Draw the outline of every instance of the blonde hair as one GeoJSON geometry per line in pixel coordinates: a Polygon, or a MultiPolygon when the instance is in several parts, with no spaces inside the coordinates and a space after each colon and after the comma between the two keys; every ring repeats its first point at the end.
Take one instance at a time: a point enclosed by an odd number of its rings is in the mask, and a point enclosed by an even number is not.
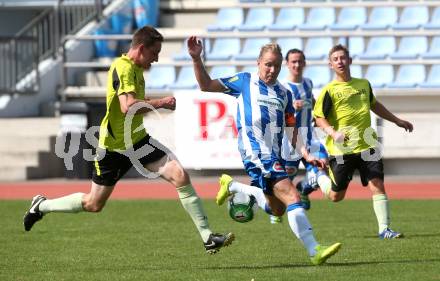
{"type": "Polygon", "coordinates": [[[283,58],[281,48],[278,44],[274,43],[269,43],[264,45],[263,45],[260,50],[260,52],[258,58],[259,60],[263,55],[263,54],[267,52],[271,52],[277,54],[281,59],[282,60],[283,58]]]}

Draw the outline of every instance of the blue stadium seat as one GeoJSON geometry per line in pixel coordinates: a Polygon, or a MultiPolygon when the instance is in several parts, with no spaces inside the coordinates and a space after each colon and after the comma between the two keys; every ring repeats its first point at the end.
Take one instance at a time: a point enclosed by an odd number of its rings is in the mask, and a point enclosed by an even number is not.
{"type": "Polygon", "coordinates": [[[235,29],[235,28],[243,23],[244,19],[244,12],[242,8],[238,7],[232,7],[228,8],[220,8],[217,14],[216,23],[211,25],[208,25],[207,28],[208,31],[231,31],[235,29]]]}
{"type": "Polygon", "coordinates": [[[373,37],[369,40],[366,51],[364,54],[360,54],[359,57],[361,59],[383,59],[387,57],[389,55],[395,52],[396,48],[396,46],[395,37],[391,36],[380,36],[376,37],[373,37]]]}
{"type": "Polygon", "coordinates": [[[241,71],[243,72],[256,73],[258,71],[258,67],[255,65],[247,65],[246,67],[245,65],[241,71]]]}
{"type": "Polygon", "coordinates": [[[440,36],[435,36],[437,37],[433,37],[431,42],[430,45],[428,52],[425,53],[421,55],[423,59],[440,59],[440,36]]]}
{"type": "Polygon", "coordinates": [[[427,37],[423,36],[408,36],[406,37],[402,37],[400,41],[398,49],[395,53],[390,55],[390,58],[395,59],[414,59],[427,51],[428,47],[428,41],[427,37]]]}
{"type": "Polygon", "coordinates": [[[283,65],[281,69],[277,79],[282,82],[286,80],[289,72],[287,68],[283,65]]]}
{"type": "Polygon", "coordinates": [[[393,88],[413,88],[424,82],[426,78],[425,66],[420,64],[414,64],[412,65],[401,65],[397,73],[395,81],[392,83],[388,84],[388,87],[393,88]]]}
{"type": "Polygon", "coordinates": [[[361,25],[365,23],[367,19],[367,15],[366,8],[364,7],[345,7],[343,8],[342,8],[338,16],[338,18],[337,22],[328,27],[332,30],[353,30],[357,28],[361,25]]]}
{"type": "Polygon", "coordinates": [[[429,18],[429,11],[427,6],[409,6],[404,8],[399,18],[399,22],[392,25],[392,28],[396,30],[411,29],[417,29],[421,27],[428,22],[429,18]]]}
{"type": "Polygon", "coordinates": [[[304,52],[308,60],[320,60],[325,59],[328,55],[329,50],[333,47],[333,41],[331,37],[310,37],[312,38],[308,38],[304,49],[304,52]]]}
{"type": "Polygon", "coordinates": [[[146,87],[150,89],[164,89],[170,86],[175,82],[176,76],[175,70],[174,66],[168,65],[155,65],[153,64],[147,75],[147,80],[146,87]]]}
{"type": "Polygon", "coordinates": [[[272,8],[262,7],[256,7],[254,8],[250,8],[246,17],[244,24],[240,25],[237,27],[239,31],[259,31],[263,30],[268,26],[272,24],[274,20],[274,12],[272,8]]]}
{"type": "Polygon", "coordinates": [[[211,78],[214,79],[235,75],[233,74],[237,73],[237,71],[236,66],[213,66],[210,71],[209,73],[211,78]]]}
{"type": "MultiPolygon", "coordinates": [[[[191,58],[188,52],[187,46],[187,42],[186,39],[183,43],[180,51],[172,56],[173,58],[173,60],[180,61],[186,61],[191,60],[191,58]]],[[[204,39],[203,42],[204,49],[202,53],[202,57],[204,52],[209,53],[210,49],[210,40],[208,39],[204,39]]]]}
{"type": "Polygon", "coordinates": [[[265,44],[269,43],[271,39],[267,38],[249,38],[245,40],[242,52],[233,57],[237,60],[255,60],[257,59],[260,52],[261,47],[265,44]]]}
{"type": "Polygon", "coordinates": [[[228,60],[232,58],[232,56],[240,52],[240,39],[238,38],[217,38],[213,44],[212,50],[208,53],[207,52],[206,58],[209,60],[228,60]]]}
{"type": "Polygon", "coordinates": [[[307,66],[304,71],[304,77],[310,78],[313,82],[314,88],[321,88],[331,81],[331,73],[328,65],[310,65],[312,66],[307,66]]]}
{"type": "Polygon", "coordinates": [[[427,23],[423,25],[424,29],[440,29],[440,7],[436,7],[433,12],[431,18],[431,20],[427,23]]]}
{"type": "Polygon", "coordinates": [[[187,47],[186,40],[185,40],[182,45],[181,50],[177,53],[173,54],[173,60],[178,61],[186,61],[191,60],[191,58],[188,52],[187,47]]]}
{"type": "Polygon", "coordinates": [[[283,7],[285,8],[281,8],[276,19],[274,23],[269,26],[268,25],[268,30],[272,31],[287,30],[292,30],[296,27],[301,24],[303,24],[305,17],[303,8],[289,7],[283,7]]]}
{"type": "Polygon", "coordinates": [[[362,66],[357,64],[352,64],[350,67],[350,73],[352,77],[359,78],[364,78],[362,68],[362,66]]]}
{"type": "Polygon", "coordinates": [[[369,80],[370,83],[373,88],[383,88],[394,81],[394,70],[392,65],[369,65],[366,72],[365,77],[365,78],[369,80]]]}
{"type": "Polygon", "coordinates": [[[168,88],[173,89],[194,89],[198,87],[198,84],[194,74],[194,71],[192,66],[182,66],[178,74],[177,79],[175,83],[168,88]]]}
{"type": "Polygon", "coordinates": [[[335,12],[334,8],[330,7],[318,7],[316,8],[312,8],[310,9],[305,23],[298,26],[299,30],[305,30],[303,31],[314,30],[322,30],[326,28],[335,22],[335,12]]]}
{"type": "Polygon", "coordinates": [[[303,42],[301,38],[297,37],[287,37],[283,38],[280,38],[276,41],[277,43],[281,48],[283,56],[285,56],[290,49],[296,48],[302,50],[303,48],[303,42]]]}
{"type": "MultiPolygon", "coordinates": [[[[350,71],[351,77],[358,78],[364,78],[362,68],[362,66],[357,64],[353,64],[351,65],[350,66],[350,71]]],[[[336,77],[336,75],[334,72],[333,74],[333,79],[337,78],[336,77]]]]}
{"type": "Polygon", "coordinates": [[[370,14],[369,19],[367,23],[360,25],[361,29],[368,30],[384,30],[392,25],[397,22],[398,16],[398,12],[397,7],[387,6],[385,7],[373,7],[370,14]]]}
{"type": "Polygon", "coordinates": [[[357,36],[353,37],[349,37],[347,43],[347,39],[346,37],[342,37],[339,39],[339,43],[346,46],[348,42],[348,47],[350,54],[351,58],[357,58],[359,55],[364,53],[365,49],[365,45],[364,38],[360,36],[357,36]]]}
{"type": "Polygon", "coordinates": [[[426,82],[420,83],[420,85],[418,86],[425,88],[440,88],[440,64],[435,64],[437,65],[432,65],[431,69],[428,75],[426,82]]]}

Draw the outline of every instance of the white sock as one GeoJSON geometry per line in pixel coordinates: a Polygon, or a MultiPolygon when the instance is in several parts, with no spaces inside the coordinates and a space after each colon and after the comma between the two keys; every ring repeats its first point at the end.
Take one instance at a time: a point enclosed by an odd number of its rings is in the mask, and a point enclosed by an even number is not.
{"type": "Polygon", "coordinates": [[[59,198],[53,199],[49,199],[41,202],[38,208],[42,213],[57,212],[71,213],[75,213],[83,211],[82,200],[84,193],[75,193],[59,198]]]}
{"type": "Polygon", "coordinates": [[[254,196],[256,200],[258,206],[266,212],[266,208],[267,200],[264,194],[262,189],[259,188],[254,186],[246,185],[236,181],[232,181],[229,187],[229,191],[232,193],[237,193],[239,192],[244,193],[250,196],[254,196]]]}
{"type": "Polygon", "coordinates": [[[389,227],[390,222],[389,207],[389,202],[387,197],[386,194],[378,194],[380,195],[375,195],[372,197],[373,201],[373,206],[376,217],[377,218],[378,226],[379,233],[380,233],[384,230],[389,227]]]}
{"type": "Polygon", "coordinates": [[[298,239],[300,239],[306,249],[307,249],[309,256],[313,256],[317,253],[315,248],[318,244],[314,236],[312,228],[309,222],[303,207],[301,203],[295,203],[287,206],[287,214],[289,225],[292,231],[298,239]]]}
{"type": "Polygon", "coordinates": [[[331,190],[332,182],[328,175],[324,174],[322,174],[318,176],[317,181],[318,185],[324,195],[324,196],[328,198],[331,190]]]}
{"type": "Polygon", "coordinates": [[[190,184],[185,186],[176,189],[183,207],[190,216],[194,223],[203,241],[206,242],[208,241],[209,237],[212,232],[209,227],[208,219],[204,211],[201,200],[196,193],[192,185],[190,184]]]}

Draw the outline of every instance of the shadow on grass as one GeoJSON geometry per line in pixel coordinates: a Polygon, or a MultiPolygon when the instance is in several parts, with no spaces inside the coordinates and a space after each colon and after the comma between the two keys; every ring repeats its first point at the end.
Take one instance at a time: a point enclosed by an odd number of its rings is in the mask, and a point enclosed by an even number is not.
{"type": "MultiPolygon", "coordinates": [[[[404,237],[403,239],[407,238],[411,239],[409,238],[426,237],[440,237],[440,233],[423,233],[417,234],[419,233],[414,233],[410,234],[404,233],[404,237]]],[[[363,238],[372,238],[376,239],[379,237],[376,235],[369,235],[367,236],[363,236],[363,238]]]]}
{"type": "Polygon", "coordinates": [[[223,270],[227,269],[229,270],[258,269],[270,269],[285,268],[283,269],[292,268],[299,268],[331,266],[333,267],[354,266],[374,265],[387,264],[415,264],[419,263],[419,264],[435,262],[440,262],[440,258],[438,259],[412,260],[396,260],[374,261],[369,261],[361,262],[363,261],[355,262],[334,262],[327,263],[319,266],[315,266],[311,264],[285,264],[263,265],[246,265],[228,266],[204,267],[204,269],[217,270],[223,270]]]}
{"type": "Polygon", "coordinates": [[[435,262],[440,262],[440,258],[438,259],[434,259],[414,260],[396,260],[376,261],[356,262],[333,263],[326,264],[328,265],[326,266],[356,266],[369,265],[390,264],[419,264],[435,262]]]}

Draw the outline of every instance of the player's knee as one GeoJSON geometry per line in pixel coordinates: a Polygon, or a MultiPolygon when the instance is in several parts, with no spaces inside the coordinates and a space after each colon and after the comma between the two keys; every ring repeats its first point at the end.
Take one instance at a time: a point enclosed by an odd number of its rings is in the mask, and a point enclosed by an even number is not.
{"type": "Polygon", "coordinates": [[[282,195],[283,198],[279,198],[286,204],[286,206],[291,204],[301,202],[301,199],[299,194],[297,190],[293,188],[285,191],[282,195]]]}
{"type": "Polygon", "coordinates": [[[180,163],[178,161],[174,160],[172,160],[166,165],[170,165],[170,168],[172,172],[172,181],[173,179],[175,185],[178,186],[180,186],[185,185],[189,183],[189,177],[187,173],[180,163]]]}

